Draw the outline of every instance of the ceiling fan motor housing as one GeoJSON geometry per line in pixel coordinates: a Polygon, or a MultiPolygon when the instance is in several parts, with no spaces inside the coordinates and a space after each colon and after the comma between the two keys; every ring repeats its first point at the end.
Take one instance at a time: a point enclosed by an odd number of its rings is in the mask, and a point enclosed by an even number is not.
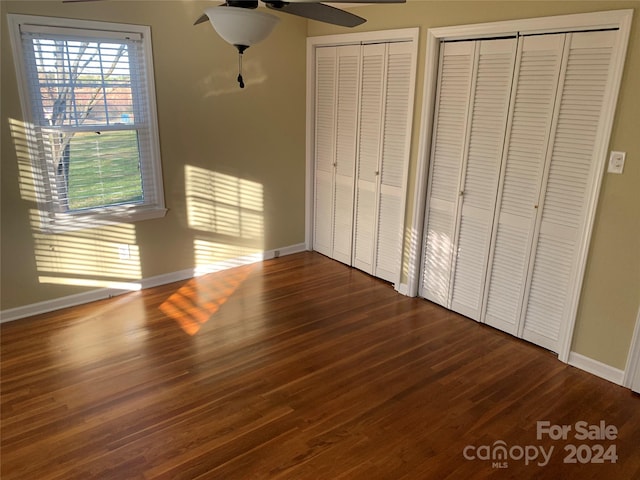
{"type": "Polygon", "coordinates": [[[227,0],[225,3],[226,6],[245,8],[253,9],[258,7],[258,0],[227,0]]]}

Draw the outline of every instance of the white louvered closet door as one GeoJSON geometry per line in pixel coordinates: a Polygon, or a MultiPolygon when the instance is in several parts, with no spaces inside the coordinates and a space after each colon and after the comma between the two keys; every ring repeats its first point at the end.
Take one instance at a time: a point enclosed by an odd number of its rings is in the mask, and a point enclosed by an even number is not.
{"type": "Polygon", "coordinates": [[[577,281],[576,272],[581,238],[586,235],[585,226],[586,209],[594,193],[594,178],[600,165],[594,154],[606,87],[610,73],[610,62],[616,35],[615,31],[568,33],[563,78],[555,122],[550,159],[541,207],[541,216],[536,234],[536,247],[531,259],[526,305],[521,322],[523,338],[558,353],[563,326],[569,322],[570,286],[577,281]]]}
{"type": "Polygon", "coordinates": [[[442,46],[433,136],[422,277],[421,295],[442,305],[558,353],[575,314],[576,296],[589,226],[588,218],[595,202],[601,165],[597,156],[605,132],[602,116],[611,93],[614,71],[611,64],[619,39],[617,30],[519,36],[514,59],[512,40],[485,40],[458,42],[442,46]],[[508,106],[505,128],[503,119],[508,106]]]}
{"type": "Polygon", "coordinates": [[[435,113],[430,168],[429,192],[426,214],[421,285],[421,295],[427,299],[448,307],[448,303],[456,212],[458,203],[460,175],[464,151],[466,130],[470,99],[470,94],[476,41],[445,43],[440,50],[439,73],[437,92],[437,104],[435,113]]]}
{"type": "Polygon", "coordinates": [[[335,259],[347,264],[351,265],[354,195],[354,184],[358,112],[360,56],[361,47],[357,45],[337,47],[337,87],[336,110],[336,133],[334,201],[333,251],[331,256],[335,259]]]}
{"type": "Polygon", "coordinates": [[[334,221],[333,216],[334,209],[333,200],[333,183],[335,156],[335,142],[336,120],[335,108],[336,96],[336,55],[337,49],[333,47],[325,47],[316,49],[315,68],[315,147],[314,156],[315,160],[314,171],[314,250],[328,256],[332,256],[333,246],[334,221]]]}
{"type": "Polygon", "coordinates": [[[503,157],[503,169],[495,217],[486,293],[485,323],[517,336],[532,245],[532,239],[537,217],[541,186],[555,103],[565,38],[565,34],[554,34],[521,38],[516,66],[516,77],[512,97],[510,118],[503,157]]]}
{"type": "Polygon", "coordinates": [[[356,185],[355,225],[354,232],[353,265],[357,268],[373,275],[375,239],[375,231],[377,208],[377,197],[383,113],[383,99],[385,84],[386,44],[363,45],[361,74],[360,123],[359,131],[356,185]]]}
{"type": "Polygon", "coordinates": [[[391,282],[399,283],[402,259],[402,245],[417,56],[416,41],[390,42],[321,47],[315,49],[315,100],[314,231],[314,250],[391,282]]]}
{"type": "Polygon", "coordinates": [[[407,182],[407,163],[410,135],[410,117],[413,107],[410,94],[412,80],[415,76],[413,61],[413,45],[407,42],[388,44],[387,52],[386,87],[384,101],[384,114],[378,204],[374,266],[374,275],[390,282],[398,282],[400,274],[405,203],[404,188],[407,182]]]}
{"type": "Polygon", "coordinates": [[[320,47],[316,53],[316,100],[315,145],[315,205],[314,248],[321,253],[351,265],[356,143],[358,112],[358,99],[360,56],[360,46],[320,47]]]}
{"type": "Polygon", "coordinates": [[[479,321],[481,316],[485,282],[500,170],[512,83],[517,41],[516,37],[508,39],[486,40],[476,42],[473,82],[471,97],[471,111],[468,117],[465,153],[460,191],[460,202],[456,218],[455,255],[452,268],[453,274],[450,291],[450,309],[479,321]]]}

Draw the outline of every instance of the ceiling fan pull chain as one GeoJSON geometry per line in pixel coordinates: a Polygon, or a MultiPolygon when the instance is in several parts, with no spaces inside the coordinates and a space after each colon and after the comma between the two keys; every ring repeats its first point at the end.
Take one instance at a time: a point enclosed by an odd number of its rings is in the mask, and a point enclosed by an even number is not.
{"type": "Polygon", "coordinates": [[[239,51],[239,73],[237,78],[240,88],[244,88],[245,86],[244,81],[242,75],[242,63],[243,53],[239,51]]]}

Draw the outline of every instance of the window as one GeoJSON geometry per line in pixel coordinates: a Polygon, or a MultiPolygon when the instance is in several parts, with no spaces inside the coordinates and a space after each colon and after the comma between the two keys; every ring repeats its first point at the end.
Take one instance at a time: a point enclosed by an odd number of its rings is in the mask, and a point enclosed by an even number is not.
{"type": "Polygon", "coordinates": [[[25,120],[34,138],[31,155],[43,227],[76,226],[93,222],[135,220],[159,217],[165,215],[157,127],[150,35],[149,27],[18,15],[9,15],[14,53],[25,120]]]}

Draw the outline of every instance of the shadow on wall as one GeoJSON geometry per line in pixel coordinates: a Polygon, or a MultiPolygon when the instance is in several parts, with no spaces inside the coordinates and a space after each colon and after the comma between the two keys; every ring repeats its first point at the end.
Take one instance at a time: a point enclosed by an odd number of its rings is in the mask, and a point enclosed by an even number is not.
{"type": "MultiPolygon", "coordinates": [[[[238,68],[235,69],[231,68],[224,71],[213,72],[202,81],[202,86],[205,93],[204,98],[242,92],[237,81],[238,73],[238,68]]],[[[258,60],[252,60],[248,61],[245,60],[242,67],[242,75],[244,80],[245,88],[251,88],[251,87],[265,82],[268,79],[266,73],[258,60]]]]}
{"type": "Polygon", "coordinates": [[[140,290],[141,269],[139,250],[136,239],[135,226],[124,223],[96,225],[95,221],[83,226],[79,218],[76,224],[68,226],[63,230],[50,231],[47,221],[48,213],[40,206],[47,201],[45,197],[47,179],[42,169],[33,167],[32,159],[38,158],[38,143],[33,130],[26,122],[10,119],[9,121],[18,161],[20,192],[22,199],[33,204],[34,208],[30,209],[30,223],[35,246],[34,253],[37,269],[38,279],[40,283],[132,290],[140,290]]]}

